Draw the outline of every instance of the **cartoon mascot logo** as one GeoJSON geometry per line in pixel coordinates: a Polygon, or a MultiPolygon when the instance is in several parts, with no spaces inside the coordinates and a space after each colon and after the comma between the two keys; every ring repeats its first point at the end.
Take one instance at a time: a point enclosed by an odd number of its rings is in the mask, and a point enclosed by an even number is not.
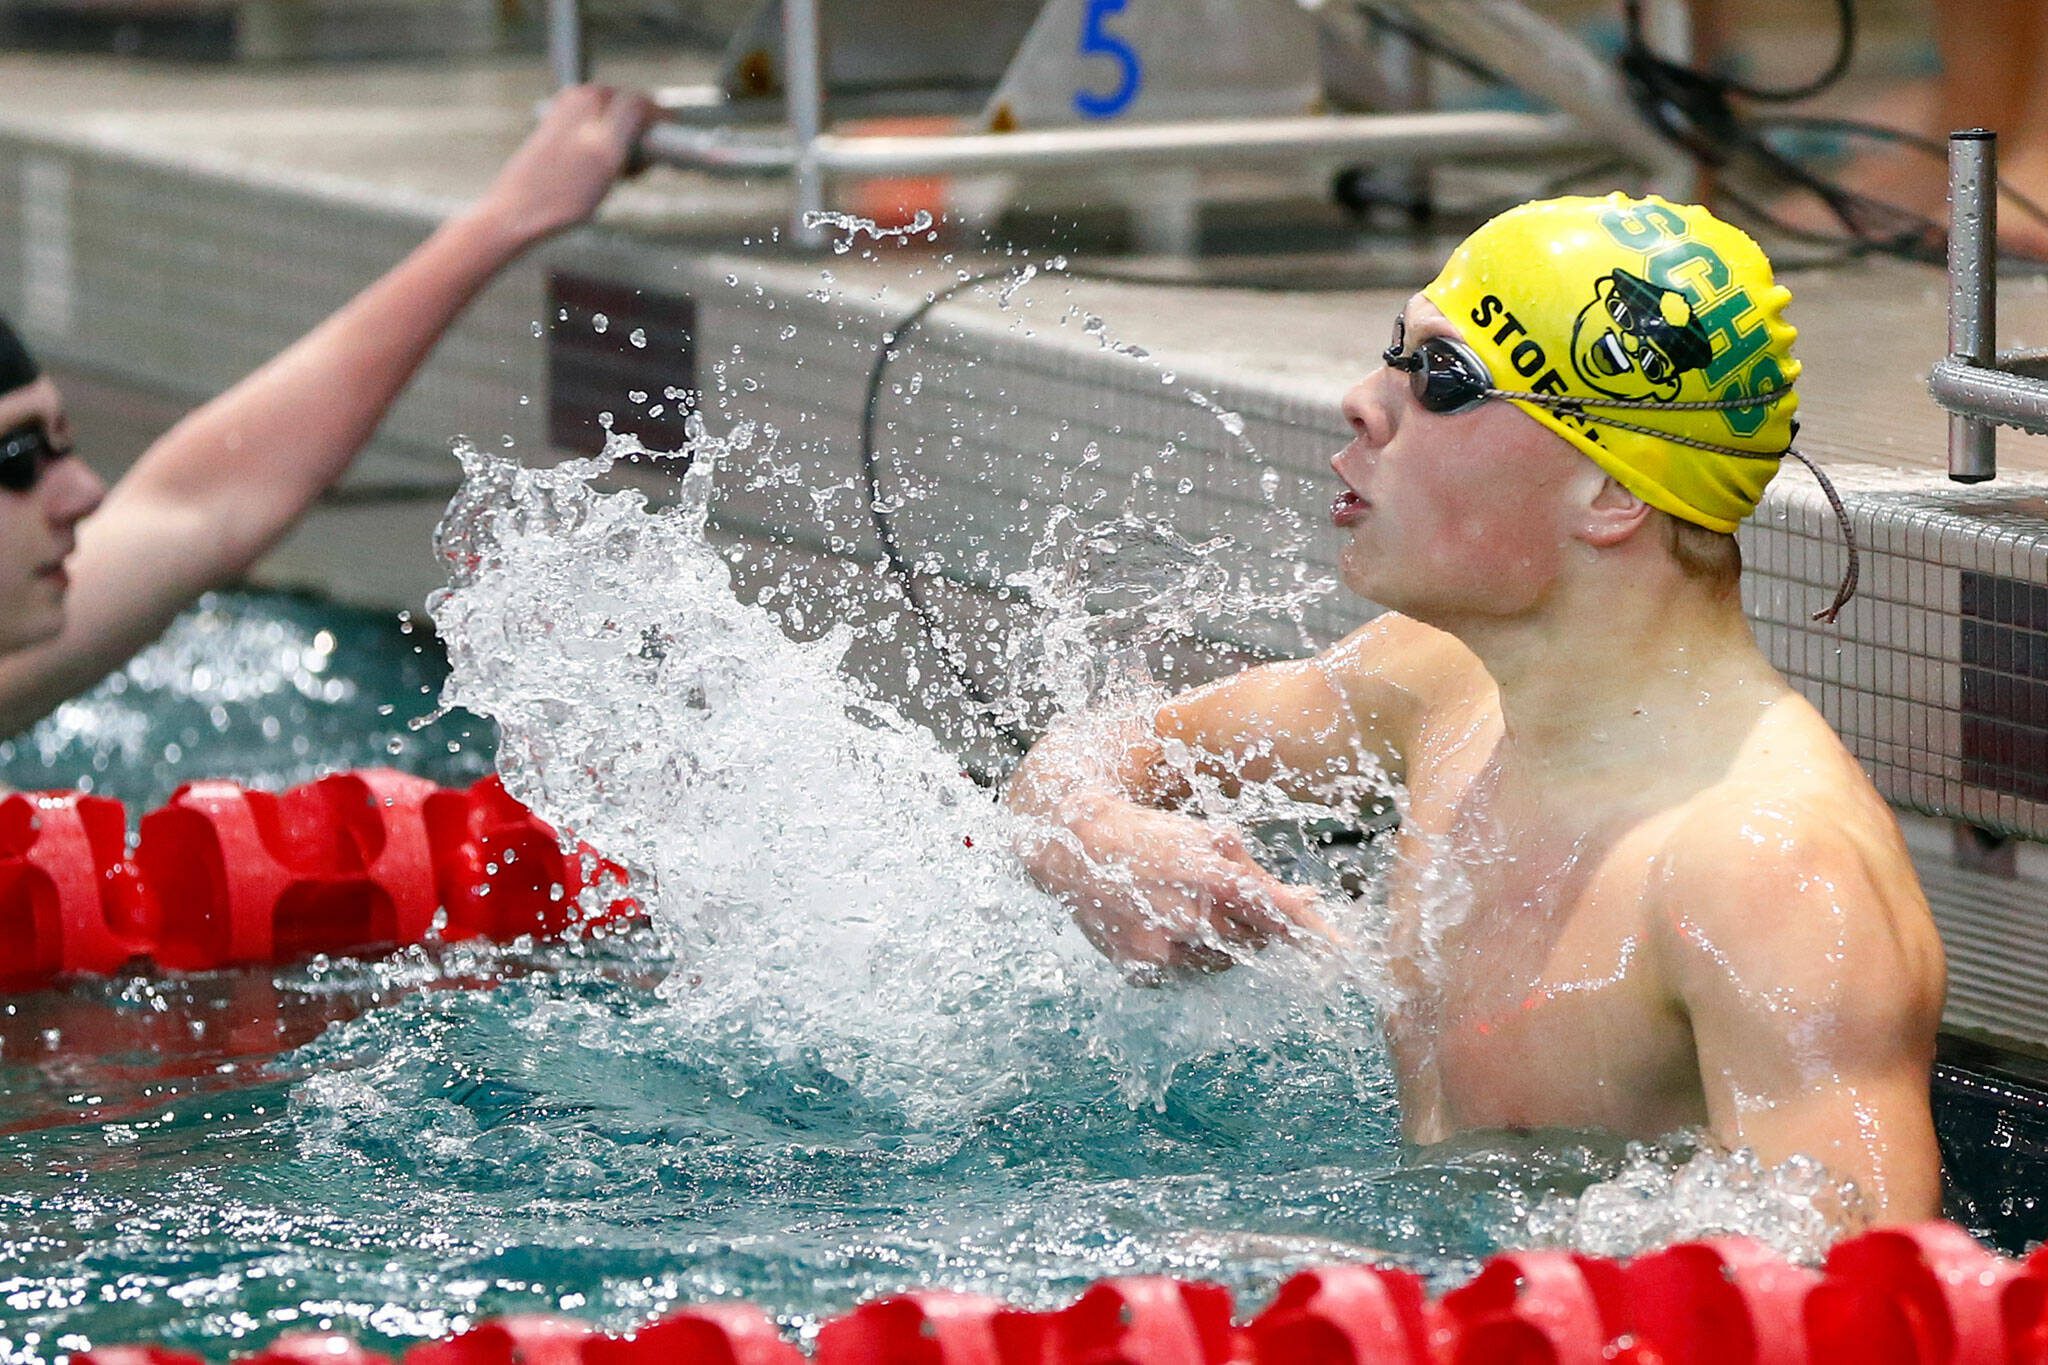
{"type": "Polygon", "coordinates": [[[1682,374],[1705,367],[1712,358],[1711,343],[1687,296],[1676,290],[1664,288],[1618,268],[1597,282],[1594,299],[1579,314],[1573,328],[1572,360],[1579,377],[1597,391],[1613,398],[1675,400],[1680,391],[1682,374]]]}

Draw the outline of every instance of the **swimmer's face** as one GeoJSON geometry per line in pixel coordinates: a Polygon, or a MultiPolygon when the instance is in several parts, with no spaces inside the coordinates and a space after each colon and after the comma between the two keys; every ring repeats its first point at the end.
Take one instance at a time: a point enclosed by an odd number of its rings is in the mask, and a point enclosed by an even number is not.
{"type": "MultiPolygon", "coordinates": [[[[0,654],[52,640],[62,630],[69,579],[64,565],[74,546],[76,525],[98,505],[105,487],[80,459],[64,458],[47,465],[33,488],[19,492],[0,487],[0,654]]],[[[46,376],[0,397],[0,434],[12,433],[28,424],[40,422],[54,447],[67,449],[73,436],[58,388],[46,376]]]]}
{"type": "MultiPolygon", "coordinates": [[[[1564,440],[1506,401],[1489,401],[1462,413],[1433,414],[1420,406],[1404,373],[1380,367],[1367,374],[1342,400],[1354,438],[1331,461],[1344,490],[1333,507],[1333,518],[1346,536],[1339,562],[1345,585],[1371,601],[1441,625],[1479,615],[1516,615],[1538,602],[1560,573],[1569,547],[1574,495],[1597,470],[1564,440]]],[[[1439,309],[1418,295],[1405,308],[1406,344],[1411,348],[1432,337],[1459,335],[1439,309]]]]}

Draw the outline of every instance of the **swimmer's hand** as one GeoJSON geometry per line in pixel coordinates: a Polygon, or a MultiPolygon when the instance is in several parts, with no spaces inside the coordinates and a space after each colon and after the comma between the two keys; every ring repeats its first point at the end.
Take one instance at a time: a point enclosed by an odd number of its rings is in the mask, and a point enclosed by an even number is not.
{"type": "Polygon", "coordinates": [[[1174,974],[1217,972],[1229,968],[1246,953],[1278,940],[1341,948],[1342,940],[1318,911],[1319,897],[1315,889],[1285,882],[1257,864],[1237,830],[1178,813],[1115,802],[1067,828],[1085,851],[1086,875],[1065,879],[1062,895],[1088,939],[1140,984],[1157,984],[1174,974]]]}
{"type": "Polygon", "coordinates": [[[642,93],[583,84],[561,90],[549,102],[538,126],[505,164],[477,208],[525,247],[588,220],[617,179],[636,167],[635,152],[642,135],[659,114],[656,105],[642,93]]]}

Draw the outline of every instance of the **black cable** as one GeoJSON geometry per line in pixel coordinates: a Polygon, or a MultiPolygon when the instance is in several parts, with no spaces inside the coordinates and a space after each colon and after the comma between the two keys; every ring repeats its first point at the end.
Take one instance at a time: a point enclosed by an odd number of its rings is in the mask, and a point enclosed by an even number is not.
{"type": "MultiPolygon", "coordinates": [[[[1935,265],[1946,259],[1946,226],[1911,209],[1847,188],[1775,146],[1765,134],[1772,130],[1805,128],[1884,140],[1945,160],[1947,147],[1941,140],[1852,119],[1796,114],[1751,115],[1737,110],[1733,96],[1769,103],[1810,97],[1840,81],[1854,57],[1856,29],[1853,0],[1836,0],[1842,28],[1836,58],[1821,75],[1795,88],[1767,89],[1674,63],[1651,51],[1643,37],[1640,0],[1623,0],[1628,29],[1620,62],[1626,83],[1644,117],[1704,165],[1723,170],[1745,170],[1765,180],[1815,195],[1842,228],[1841,234],[1822,233],[1789,222],[1722,177],[1717,190],[1748,217],[1792,239],[1840,248],[1846,257],[1880,253],[1935,265]]],[[[2028,214],[2048,224],[2048,211],[2000,178],[2000,191],[2028,214]]]]}
{"type": "Polygon", "coordinates": [[[1357,5],[1371,24],[1385,29],[1406,40],[1428,54],[1463,72],[1484,85],[1504,88],[1510,84],[1504,77],[1475,59],[1445,44],[1433,33],[1373,4],[1371,0],[1356,0],[1357,5]]]}
{"type": "MultiPolygon", "coordinates": [[[[1836,55],[1827,68],[1811,80],[1798,86],[1779,88],[1758,87],[1725,75],[1719,79],[1728,91],[1760,103],[1796,103],[1823,93],[1841,80],[1853,62],[1858,34],[1854,0],[1836,0],[1838,39],[1836,55]]],[[[1640,29],[1640,0],[1627,0],[1632,27],[1640,29]]]]}
{"type": "Polygon", "coordinates": [[[1624,0],[1626,31],[1620,64],[1628,90],[1646,119],[1704,165],[1723,170],[1745,170],[1816,195],[1843,228],[1844,236],[1827,236],[1798,229],[1735,190],[1726,190],[1728,199],[1756,219],[1790,236],[1847,248],[1853,253],[1880,252],[1920,261],[1940,260],[1945,254],[1945,230],[1930,218],[1838,184],[1772,146],[1759,130],[1764,124],[1738,111],[1732,101],[1738,96],[1777,102],[1816,95],[1841,79],[1854,55],[1855,23],[1853,0],[1836,0],[1842,34],[1835,60],[1818,77],[1796,88],[1767,90],[1670,61],[1651,50],[1643,35],[1641,0],[1624,0]]]}
{"type": "Polygon", "coordinates": [[[1021,754],[1030,748],[1030,739],[1016,725],[999,717],[1000,707],[981,685],[967,661],[943,633],[936,613],[929,606],[915,571],[902,554],[890,511],[886,508],[880,494],[875,436],[883,381],[899,341],[916,329],[936,306],[973,286],[1012,275],[1010,271],[988,271],[962,277],[935,292],[881,335],[868,380],[861,431],[860,462],[867,504],[887,568],[896,578],[929,643],[973,700],[988,710],[993,727],[1021,754]]]}

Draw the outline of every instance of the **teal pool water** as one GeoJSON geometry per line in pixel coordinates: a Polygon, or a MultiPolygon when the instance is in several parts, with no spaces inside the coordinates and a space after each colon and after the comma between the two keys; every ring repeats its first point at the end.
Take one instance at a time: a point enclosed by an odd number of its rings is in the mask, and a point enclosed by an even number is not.
{"type": "MultiPolygon", "coordinates": [[[[681,1302],[744,1296],[800,1331],[876,1292],[935,1283],[1054,1304],[1108,1273],[1163,1272],[1220,1280],[1254,1301],[1293,1268],[1379,1251],[1445,1284],[1502,1244],[1525,1244],[1556,1200],[1605,1180],[1610,1224],[1691,1233],[1753,1217],[1752,1179],[1714,1165],[1686,1188],[1681,1150],[1642,1160],[1606,1142],[1557,1135],[1411,1152],[1398,1143],[1393,1091],[1368,999],[1283,957],[1173,991],[1129,988],[977,838],[994,806],[911,730],[833,693],[828,667],[718,596],[671,607],[670,621],[697,623],[689,648],[630,619],[633,585],[664,580],[645,562],[578,586],[575,601],[626,654],[595,658],[593,675],[646,686],[697,731],[660,734],[653,700],[565,710],[559,659],[504,669],[491,699],[527,780],[600,825],[636,808],[713,838],[650,834],[632,855],[669,879],[655,928],[578,945],[416,950],[382,963],[317,962],[276,970],[85,982],[0,1002],[0,1362],[50,1362],[94,1343],[160,1342],[220,1360],[290,1329],[337,1327],[387,1350],[503,1312],[550,1310],[624,1328],[681,1302]],[[513,704],[523,696],[551,738],[539,747],[513,704]]],[[[423,630],[301,598],[213,597],[132,668],[0,752],[0,778],[25,788],[81,783],[144,807],[201,773],[283,785],[337,767],[390,762],[451,783],[472,780],[492,759],[492,728],[457,711],[415,732],[450,667],[423,630]]],[[[568,610],[545,619],[549,639],[582,651],[568,610]]],[[[631,822],[609,825],[604,842],[631,843],[631,822]]]]}
{"type": "MultiPolygon", "coordinates": [[[[414,953],[384,964],[314,963],[280,971],[85,982],[0,1003],[0,1360],[49,1361],[93,1342],[161,1341],[219,1358],[287,1329],[333,1323],[389,1348],[490,1313],[547,1308],[624,1326],[679,1301],[742,1294],[801,1324],[887,1287],[940,1282],[1052,1302],[1102,1274],[1153,1269],[1215,1277],[1256,1295],[1290,1267],[1377,1246],[1448,1277],[1518,1228],[1544,1190],[1582,1185],[1615,1154],[1566,1146],[1502,1179],[1497,1159],[1482,1151],[1403,1161],[1384,1064],[1363,1034],[1234,1040],[1226,1029],[1179,1052],[1154,1096],[1131,1095],[1130,1064],[1056,994],[1006,1018],[999,1073],[933,1076],[945,1102],[918,1093],[914,1076],[861,1084],[821,1050],[767,1040],[737,1020],[723,1035],[666,1006],[659,988],[677,966],[666,937],[647,934],[573,946],[414,953]]],[[[470,780],[490,759],[489,728],[456,714],[414,734],[447,667],[424,631],[306,599],[248,595],[211,598],[128,671],[0,752],[0,777],[20,787],[88,784],[142,808],[202,772],[277,784],[360,763],[391,762],[449,782],[470,780]]]]}
{"type": "Polygon", "coordinates": [[[7,1010],[0,1078],[0,1289],[5,1359],[44,1360],[91,1342],[154,1339],[219,1357],[288,1328],[333,1323],[387,1348],[500,1311],[561,1309],[622,1327],[674,1302],[740,1294],[801,1322],[886,1288],[938,1282],[1051,1303],[1103,1274],[1151,1270],[1208,1276],[1258,1295],[1288,1268],[1380,1246],[1443,1276],[1465,1271],[1556,1177],[1583,1184],[1586,1158],[1568,1151],[1506,1183],[1487,1152],[1401,1162],[1382,1081],[1362,1104],[1349,1076],[1306,1053],[1220,1049],[1188,1065],[1159,1108],[1133,1108],[1082,1039],[1050,1017],[1033,1022],[1039,1076],[942,1121],[919,1120],[798,1059],[751,1058],[713,1038],[678,1036],[646,1002],[663,960],[647,945],[615,946],[367,969],[304,969],[266,977],[85,985],[7,1010]]]}
{"type": "Polygon", "coordinates": [[[132,821],[194,777],[225,777],[275,789],[345,768],[383,765],[400,768],[449,784],[466,784],[491,770],[496,732],[477,718],[459,712],[414,731],[408,723],[431,712],[448,667],[430,629],[403,618],[300,595],[232,592],[210,594],[176,621],[161,640],[85,695],[65,704],[27,734],[0,742],[0,784],[20,790],[77,787],[126,801],[132,821]]]}

